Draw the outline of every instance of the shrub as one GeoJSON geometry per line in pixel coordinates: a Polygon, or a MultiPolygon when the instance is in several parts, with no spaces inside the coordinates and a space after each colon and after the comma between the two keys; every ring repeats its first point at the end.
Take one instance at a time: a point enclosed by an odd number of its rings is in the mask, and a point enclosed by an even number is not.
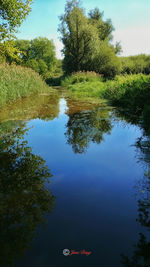
{"type": "Polygon", "coordinates": [[[92,71],[84,72],[79,71],[79,72],[74,73],[70,76],[65,77],[62,81],[61,84],[63,86],[67,86],[69,85],[83,82],[102,81],[102,76],[104,75],[96,74],[98,73],[92,71]]]}

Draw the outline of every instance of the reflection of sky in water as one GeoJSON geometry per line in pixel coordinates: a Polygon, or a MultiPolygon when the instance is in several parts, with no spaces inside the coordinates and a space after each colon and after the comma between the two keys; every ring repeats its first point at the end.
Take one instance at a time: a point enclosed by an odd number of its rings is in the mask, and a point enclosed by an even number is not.
{"type": "Polygon", "coordinates": [[[59,108],[60,110],[59,115],[61,115],[65,114],[65,113],[68,109],[66,100],[63,98],[61,98],[59,102],[59,108]]]}
{"type": "MultiPolygon", "coordinates": [[[[56,266],[66,266],[111,267],[117,267],[122,266],[120,263],[120,253],[128,254],[132,254],[133,245],[137,242],[138,234],[143,229],[136,220],[137,216],[137,200],[135,197],[135,184],[143,177],[144,171],[143,167],[137,162],[138,160],[135,147],[133,145],[142,134],[139,127],[127,124],[119,119],[109,118],[113,126],[109,134],[102,128],[103,138],[99,145],[91,138],[85,154],[73,153],[72,145],[67,143],[67,122],[73,118],[65,113],[68,108],[66,99],[62,98],[59,103],[60,114],[57,118],[47,121],[39,119],[32,120],[28,122],[27,126],[34,126],[25,137],[34,154],[39,155],[45,160],[53,176],[50,180],[48,187],[50,191],[56,198],[56,204],[54,210],[47,217],[48,222],[45,230],[38,229],[32,248],[16,266],[18,267],[35,266],[43,267],[56,266]],[[85,258],[84,256],[66,258],[61,254],[64,248],[80,250],[83,249],[93,251],[93,256],[85,258]]],[[[78,134],[84,137],[98,125],[97,120],[90,124],[87,118],[86,127],[82,127],[78,134]]],[[[74,124],[72,129],[75,131],[80,124],[80,113],[79,111],[78,125],[74,124]]],[[[89,118],[94,120],[95,115],[89,118]]],[[[82,124],[83,122],[83,111],[82,113],[82,124]]]]}

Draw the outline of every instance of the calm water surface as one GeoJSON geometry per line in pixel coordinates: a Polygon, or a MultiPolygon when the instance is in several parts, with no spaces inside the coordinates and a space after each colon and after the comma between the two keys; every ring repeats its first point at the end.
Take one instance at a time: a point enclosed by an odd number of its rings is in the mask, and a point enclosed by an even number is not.
{"type": "Polygon", "coordinates": [[[144,175],[148,168],[143,156],[143,152],[135,146],[136,140],[142,136],[142,132],[139,127],[128,123],[115,115],[114,109],[97,103],[78,100],[74,100],[66,96],[65,92],[61,92],[58,96],[54,94],[49,96],[44,95],[19,101],[15,104],[10,106],[0,113],[0,132],[1,136],[0,147],[0,228],[1,234],[0,247],[0,266],[31,267],[83,266],[104,267],[133,266],[150,266],[150,236],[148,231],[150,226],[149,211],[150,204],[148,200],[150,188],[144,175]],[[74,250],[81,253],[82,249],[92,253],[88,256],[82,255],[63,256],[63,249],[74,250]]]}

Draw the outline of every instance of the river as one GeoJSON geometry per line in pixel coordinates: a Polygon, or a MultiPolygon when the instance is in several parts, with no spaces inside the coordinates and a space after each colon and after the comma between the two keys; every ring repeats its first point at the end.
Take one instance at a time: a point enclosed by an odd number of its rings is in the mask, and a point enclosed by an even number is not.
{"type": "Polygon", "coordinates": [[[150,214],[150,203],[149,199],[150,185],[145,173],[150,169],[148,163],[145,159],[145,152],[137,146],[137,142],[143,133],[139,126],[132,124],[117,114],[115,109],[97,101],[74,99],[62,90],[58,94],[42,95],[17,101],[0,112],[0,163],[1,167],[0,174],[0,230],[1,234],[0,243],[1,249],[0,266],[31,267],[83,266],[102,267],[137,266],[150,266],[150,214]],[[65,256],[62,251],[67,248],[73,255],[65,256]]]}

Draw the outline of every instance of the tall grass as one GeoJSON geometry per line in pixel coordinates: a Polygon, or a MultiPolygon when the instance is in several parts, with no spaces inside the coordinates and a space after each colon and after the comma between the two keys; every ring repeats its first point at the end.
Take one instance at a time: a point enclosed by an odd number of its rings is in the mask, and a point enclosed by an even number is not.
{"type": "Polygon", "coordinates": [[[0,108],[2,108],[7,104],[19,98],[25,97],[39,93],[46,92],[48,92],[49,88],[38,74],[33,71],[32,69],[26,68],[20,66],[4,64],[1,64],[0,67],[0,108]]]}
{"type": "Polygon", "coordinates": [[[104,97],[110,100],[113,104],[118,105],[124,107],[133,107],[139,109],[143,108],[145,104],[146,104],[150,103],[150,75],[138,74],[136,75],[117,76],[113,81],[107,81],[105,84],[105,89],[103,94],[103,98],[104,97]]]}

